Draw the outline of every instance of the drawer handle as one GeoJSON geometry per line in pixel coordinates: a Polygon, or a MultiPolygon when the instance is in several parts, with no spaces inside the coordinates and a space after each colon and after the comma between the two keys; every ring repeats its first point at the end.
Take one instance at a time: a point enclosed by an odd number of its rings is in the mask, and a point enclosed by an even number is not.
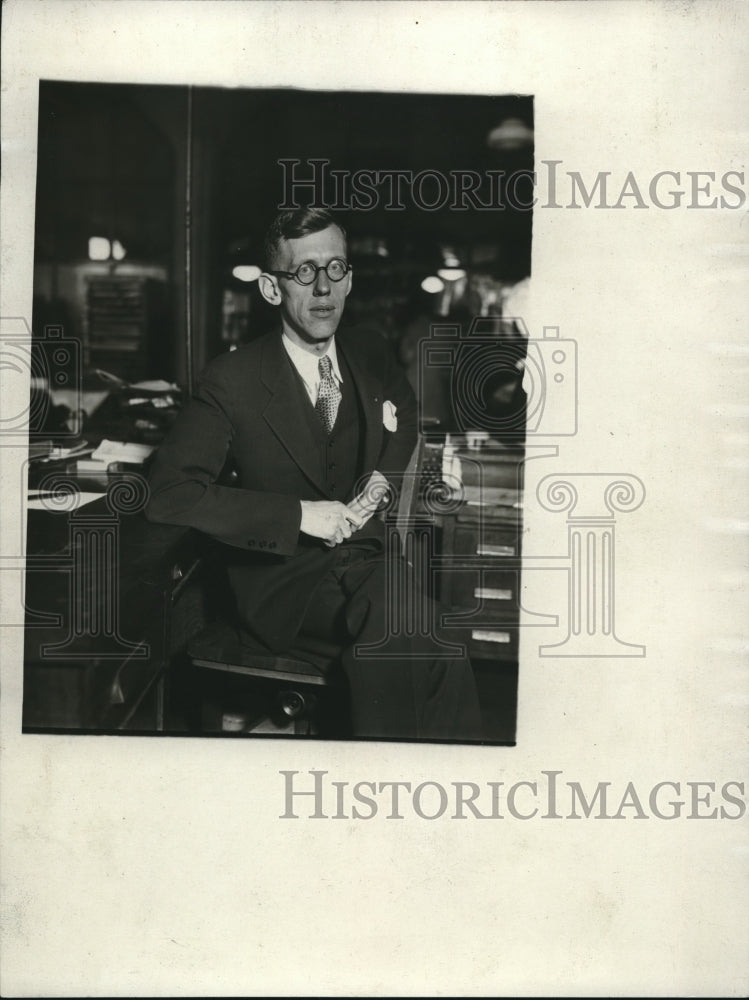
{"type": "Polygon", "coordinates": [[[487,600],[512,600],[512,591],[508,589],[503,589],[484,587],[478,587],[474,589],[474,597],[487,600]]]}
{"type": "Polygon", "coordinates": [[[475,640],[505,644],[509,644],[511,640],[509,632],[499,632],[490,630],[474,629],[471,634],[471,638],[475,640]]]}
{"type": "Polygon", "coordinates": [[[516,554],[514,546],[506,545],[481,544],[477,547],[476,554],[480,556],[512,557],[516,554]]]}

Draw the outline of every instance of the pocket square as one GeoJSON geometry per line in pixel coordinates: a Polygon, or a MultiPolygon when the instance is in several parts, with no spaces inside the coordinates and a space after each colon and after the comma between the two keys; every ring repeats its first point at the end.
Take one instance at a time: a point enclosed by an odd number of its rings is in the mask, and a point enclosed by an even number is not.
{"type": "Polygon", "coordinates": [[[393,433],[397,431],[397,410],[394,404],[391,401],[387,400],[383,403],[383,424],[386,430],[393,433]]]}

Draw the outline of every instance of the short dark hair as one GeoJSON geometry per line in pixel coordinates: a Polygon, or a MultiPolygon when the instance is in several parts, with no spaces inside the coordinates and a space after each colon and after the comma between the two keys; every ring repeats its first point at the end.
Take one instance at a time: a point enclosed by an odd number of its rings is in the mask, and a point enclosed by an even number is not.
{"type": "Polygon", "coordinates": [[[268,269],[273,269],[279,247],[281,242],[288,239],[296,239],[325,230],[331,226],[337,226],[342,233],[345,242],[347,238],[346,231],[341,223],[326,209],[312,208],[308,207],[280,212],[273,221],[266,234],[263,249],[264,266],[268,269]]]}

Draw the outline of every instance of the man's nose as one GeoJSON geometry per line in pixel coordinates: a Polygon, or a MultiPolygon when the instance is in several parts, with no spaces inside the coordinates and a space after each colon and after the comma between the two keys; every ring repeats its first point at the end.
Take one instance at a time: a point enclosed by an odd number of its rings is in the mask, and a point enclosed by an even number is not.
{"type": "Polygon", "coordinates": [[[313,294],[318,295],[326,295],[330,293],[330,281],[328,277],[327,272],[324,268],[320,268],[317,272],[313,287],[313,294]]]}

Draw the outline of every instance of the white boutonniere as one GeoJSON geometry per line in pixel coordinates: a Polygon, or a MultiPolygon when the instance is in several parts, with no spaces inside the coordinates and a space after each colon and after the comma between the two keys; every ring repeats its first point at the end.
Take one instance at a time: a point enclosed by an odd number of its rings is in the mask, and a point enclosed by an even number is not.
{"type": "Polygon", "coordinates": [[[397,410],[394,404],[391,401],[387,400],[383,403],[383,424],[386,430],[393,433],[397,431],[397,410]]]}

